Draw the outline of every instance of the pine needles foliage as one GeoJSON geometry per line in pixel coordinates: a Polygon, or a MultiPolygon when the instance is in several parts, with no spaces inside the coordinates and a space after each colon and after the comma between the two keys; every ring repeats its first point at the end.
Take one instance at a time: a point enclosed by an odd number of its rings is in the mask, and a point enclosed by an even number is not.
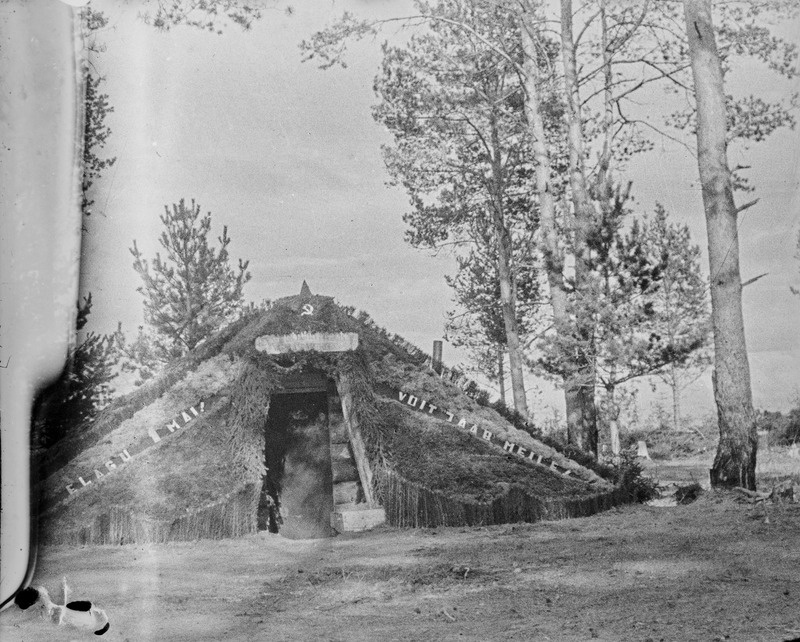
{"type": "Polygon", "coordinates": [[[130,250],[134,258],[133,266],[143,283],[138,290],[143,296],[145,321],[156,333],[154,349],[164,361],[183,356],[225,323],[235,318],[243,308],[243,287],[249,281],[248,262],[240,259],[236,271],[229,264],[227,225],[218,239],[219,248],[213,248],[209,243],[211,224],[211,212],[201,217],[201,208],[193,199],[189,205],[182,199],[170,209],[167,205],[160,219],[164,227],[159,242],[165,254],[156,253],[155,258],[148,262],[135,242],[130,250]]]}
{"type": "Polygon", "coordinates": [[[278,384],[276,378],[268,371],[259,367],[251,361],[244,361],[241,366],[241,373],[232,389],[231,409],[228,421],[228,430],[226,444],[227,450],[234,462],[241,468],[245,478],[254,482],[259,481],[266,472],[264,456],[265,439],[264,428],[268,414],[271,394],[278,384]]]}

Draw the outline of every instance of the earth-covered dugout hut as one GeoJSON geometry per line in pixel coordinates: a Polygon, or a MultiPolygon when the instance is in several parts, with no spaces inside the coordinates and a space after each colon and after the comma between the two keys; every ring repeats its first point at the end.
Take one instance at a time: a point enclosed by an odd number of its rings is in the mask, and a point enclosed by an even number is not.
{"type": "Polygon", "coordinates": [[[161,375],[115,401],[74,436],[61,441],[43,460],[40,486],[40,538],[43,542],[116,544],[231,537],[267,530],[289,537],[324,537],[340,531],[364,529],[385,521],[396,526],[482,525],[588,515],[622,502],[620,491],[607,481],[513,425],[493,409],[480,405],[455,382],[433,370],[426,354],[325,296],[313,295],[305,283],[300,294],[275,301],[268,309],[252,312],[205,340],[188,356],[169,365],[161,375]]]}

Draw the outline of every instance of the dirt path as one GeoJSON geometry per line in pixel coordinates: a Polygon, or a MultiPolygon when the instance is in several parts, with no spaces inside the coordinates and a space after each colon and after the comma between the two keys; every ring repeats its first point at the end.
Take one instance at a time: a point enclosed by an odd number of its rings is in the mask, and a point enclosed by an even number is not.
{"type": "MultiPolygon", "coordinates": [[[[67,575],[77,597],[91,597],[107,608],[112,628],[102,639],[117,640],[592,640],[787,640],[800,636],[800,504],[769,506],[767,524],[764,509],[709,492],[693,505],[672,508],[628,507],[585,519],[469,529],[391,530],[324,540],[293,541],[265,534],[238,540],[147,546],[78,548],[58,547],[42,549],[36,581],[56,592],[62,575],[67,575]]],[[[59,629],[15,607],[0,614],[0,637],[6,642],[99,638],[59,629]]]]}

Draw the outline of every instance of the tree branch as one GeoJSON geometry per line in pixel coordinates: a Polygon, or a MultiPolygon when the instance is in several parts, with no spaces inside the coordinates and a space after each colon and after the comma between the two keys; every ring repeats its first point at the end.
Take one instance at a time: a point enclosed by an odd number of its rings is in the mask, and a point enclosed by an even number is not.
{"type": "Polygon", "coordinates": [[[742,283],[741,286],[743,288],[746,286],[751,284],[768,275],[768,273],[763,273],[742,283]]]}

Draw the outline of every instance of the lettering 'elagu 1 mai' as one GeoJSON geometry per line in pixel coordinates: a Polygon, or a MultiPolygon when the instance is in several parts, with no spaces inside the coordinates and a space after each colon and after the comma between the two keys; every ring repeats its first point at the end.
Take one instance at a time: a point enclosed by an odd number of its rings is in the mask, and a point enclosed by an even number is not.
{"type": "MultiPolygon", "coordinates": [[[[87,479],[82,476],[78,476],[78,481],[66,485],[65,488],[69,495],[73,495],[83,488],[91,485],[93,480],[101,479],[129,461],[133,456],[128,449],[123,449],[123,451],[94,469],[92,475],[86,475],[87,479]],[[74,487],[80,482],[80,487],[74,487]],[[105,467],[105,472],[100,471],[105,467]]],[[[195,418],[205,411],[205,404],[202,400],[199,404],[199,410],[192,406],[180,412],[165,428],[170,432],[160,435],[158,429],[151,427],[147,429],[148,435],[154,444],[159,442],[165,437],[188,424],[195,418]]],[[[139,449],[133,454],[137,454],[148,446],[139,449]]]]}

